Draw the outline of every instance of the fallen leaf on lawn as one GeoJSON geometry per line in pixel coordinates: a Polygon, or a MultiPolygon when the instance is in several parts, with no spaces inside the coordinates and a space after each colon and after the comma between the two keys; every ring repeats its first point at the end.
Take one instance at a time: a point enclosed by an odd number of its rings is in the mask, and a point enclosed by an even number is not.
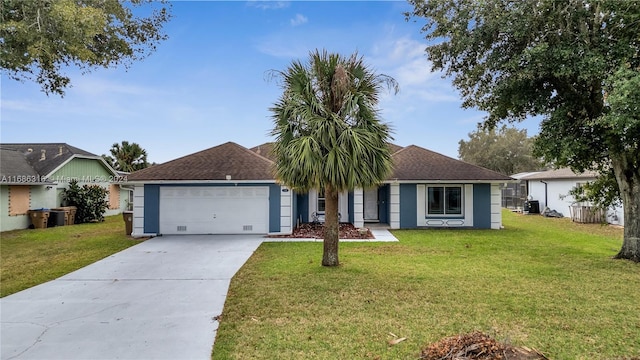
{"type": "Polygon", "coordinates": [[[388,341],[389,345],[392,346],[396,345],[401,342],[406,340],[407,338],[405,337],[401,337],[403,338],[398,338],[388,341]]]}
{"type": "Polygon", "coordinates": [[[388,334],[393,337],[395,338],[399,337],[393,333],[389,332],[388,334]]]}
{"type": "Polygon", "coordinates": [[[255,318],[256,317],[251,317],[251,321],[252,320],[256,322],[259,322],[259,319],[255,318]]]}

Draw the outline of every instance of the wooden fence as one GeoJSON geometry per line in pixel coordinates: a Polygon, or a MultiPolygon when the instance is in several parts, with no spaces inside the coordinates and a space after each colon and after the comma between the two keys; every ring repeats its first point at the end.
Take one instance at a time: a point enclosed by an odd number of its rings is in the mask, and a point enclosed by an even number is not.
{"type": "Polygon", "coordinates": [[[570,207],[571,217],[572,221],[580,223],[604,223],[606,220],[606,212],[602,209],[591,206],[577,205],[571,205],[570,207]]]}

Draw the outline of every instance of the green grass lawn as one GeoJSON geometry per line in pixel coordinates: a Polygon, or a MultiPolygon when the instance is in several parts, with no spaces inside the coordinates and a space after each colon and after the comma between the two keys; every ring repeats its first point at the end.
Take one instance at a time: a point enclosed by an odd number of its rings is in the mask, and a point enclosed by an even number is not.
{"type": "Polygon", "coordinates": [[[621,246],[622,229],[607,226],[574,224],[567,219],[553,219],[515,214],[505,211],[503,217],[505,230],[447,230],[393,231],[400,243],[340,243],[341,266],[337,268],[320,267],[322,243],[264,243],[232,280],[212,355],[213,359],[418,359],[421,348],[444,337],[478,330],[514,345],[536,348],[552,359],[622,359],[640,356],[640,264],[612,259],[621,246]],[[394,346],[387,345],[392,333],[408,339],[394,346]]]}
{"type": "Polygon", "coordinates": [[[0,233],[0,296],[3,297],[61,276],[85,266],[138,243],[125,235],[125,225],[121,215],[107,217],[103,223],[95,223],[56,227],[44,229],[33,229],[9,231],[0,233]]]}

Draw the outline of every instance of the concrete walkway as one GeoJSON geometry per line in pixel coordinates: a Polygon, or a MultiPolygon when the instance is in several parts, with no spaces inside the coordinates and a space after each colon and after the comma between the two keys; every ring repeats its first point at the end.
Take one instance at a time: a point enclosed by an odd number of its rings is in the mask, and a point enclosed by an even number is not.
{"type": "Polygon", "coordinates": [[[165,236],[151,239],[55,280],[0,299],[1,322],[0,333],[0,359],[18,359],[209,359],[218,324],[214,317],[221,314],[231,278],[265,239],[259,236],[165,236]]]}

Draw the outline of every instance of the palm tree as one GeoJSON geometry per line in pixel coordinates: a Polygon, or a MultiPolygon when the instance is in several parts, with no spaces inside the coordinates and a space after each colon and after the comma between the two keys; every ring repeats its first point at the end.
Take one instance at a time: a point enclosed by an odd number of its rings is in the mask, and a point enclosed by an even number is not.
{"type": "Polygon", "coordinates": [[[127,141],[122,141],[121,145],[115,142],[110,150],[111,156],[103,155],[103,157],[115,170],[127,172],[131,172],[143,169],[149,166],[147,159],[147,152],[136,143],[130,143],[127,141]]]}
{"type": "Polygon", "coordinates": [[[341,191],[377,185],[384,180],[391,170],[391,156],[388,145],[390,138],[390,127],[380,119],[377,107],[379,93],[385,87],[397,94],[398,86],[394,78],[381,74],[376,74],[363,63],[363,59],[356,53],[348,57],[316,50],[310,53],[308,64],[294,60],[285,71],[273,71],[272,75],[280,79],[283,94],[271,109],[274,122],[272,134],[277,138],[272,151],[277,160],[275,168],[276,178],[282,183],[297,191],[307,191],[311,189],[324,189],[325,199],[325,223],[324,248],[322,266],[339,266],[338,252],[339,232],[338,205],[338,195],[341,191]]]}

